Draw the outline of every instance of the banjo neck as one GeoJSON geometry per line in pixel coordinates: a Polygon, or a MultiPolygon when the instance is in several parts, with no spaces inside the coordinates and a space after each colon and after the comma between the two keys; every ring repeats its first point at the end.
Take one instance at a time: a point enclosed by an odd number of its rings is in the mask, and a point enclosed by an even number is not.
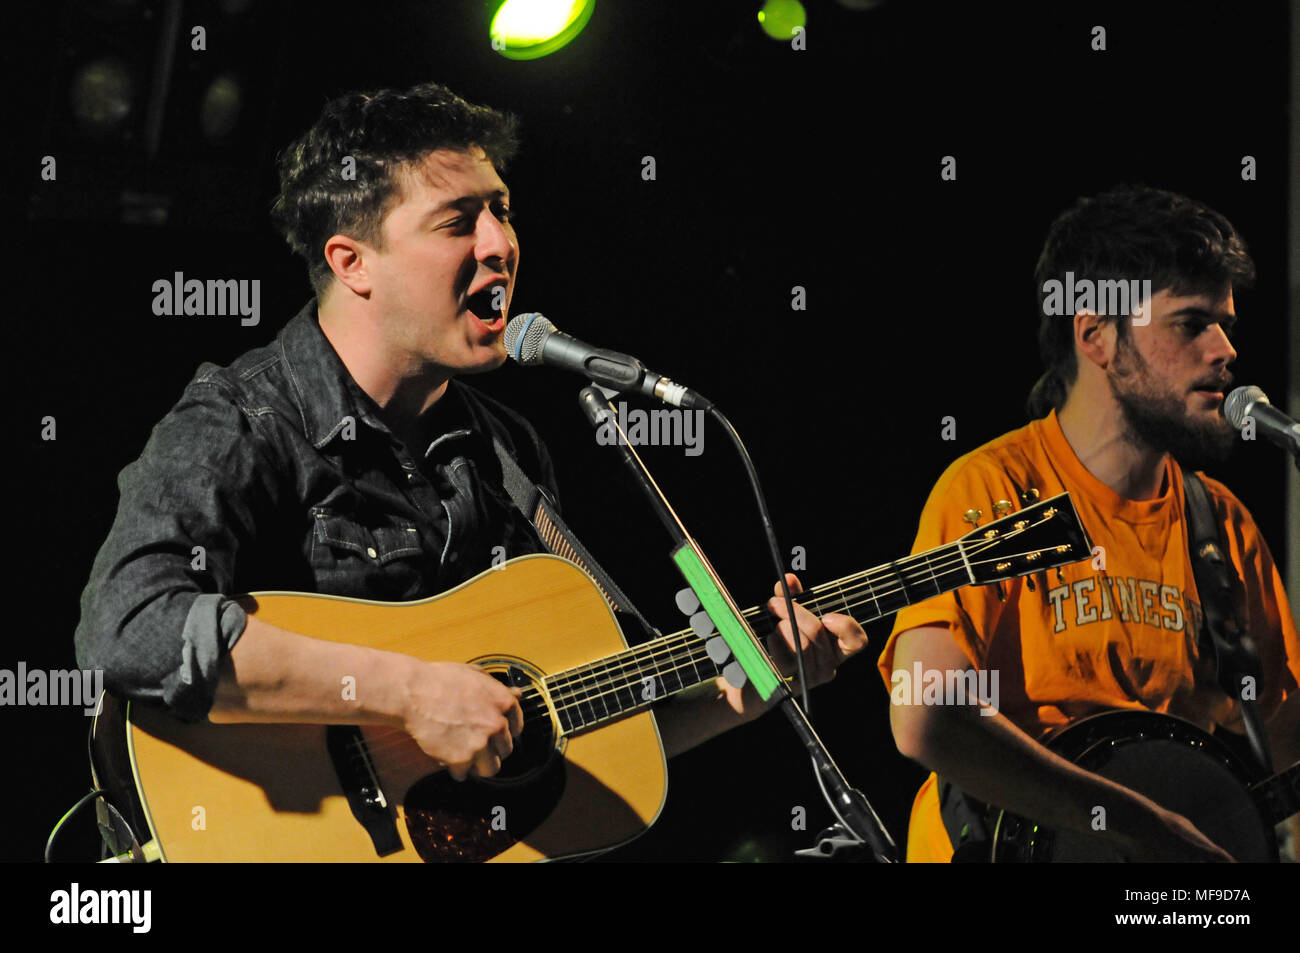
{"type": "Polygon", "coordinates": [[[1300,812],[1300,761],[1276,775],[1251,786],[1250,791],[1260,805],[1262,811],[1272,824],[1277,824],[1300,812]]]}

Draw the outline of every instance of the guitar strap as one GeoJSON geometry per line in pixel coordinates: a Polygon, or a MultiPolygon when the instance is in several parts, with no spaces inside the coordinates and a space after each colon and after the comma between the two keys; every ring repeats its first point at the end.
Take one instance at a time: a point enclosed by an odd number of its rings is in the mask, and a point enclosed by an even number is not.
{"type": "Polygon", "coordinates": [[[652,627],[631,601],[614,582],[559,516],[558,509],[545,488],[534,483],[524,472],[497,437],[492,436],[492,445],[501,465],[504,486],[517,508],[537,529],[543,542],[552,553],[576,564],[589,575],[621,622],[630,617],[642,627],[647,635],[658,637],[660,633],[652,627]]]}
{"type": "Polygon", "coordinates": [[[1188,526],[1189,551],[1203,615],[1202,631],[1199,636],[1203,653],[1213,653],[1219,683],[1225,692],[1240,705],[1250,747],[1261,768],[1272,775],[1272,767],[1255,696],[1261,677],[1260,660],[1252,639],[1235,612],[1234,583],[1240,584],[1240,576],[1227,556],[1208,494],[1202,481],[1195,473],[1183,470],[1183,480],[1188,526]]]}

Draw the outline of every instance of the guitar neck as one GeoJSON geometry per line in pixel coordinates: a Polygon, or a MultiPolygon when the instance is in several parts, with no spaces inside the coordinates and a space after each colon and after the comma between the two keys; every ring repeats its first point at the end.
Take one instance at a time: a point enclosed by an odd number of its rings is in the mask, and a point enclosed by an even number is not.
{"type": "Polygon", "coordinates": [[[1277,824],[1300,812],[1300,761],[1278,774],[1253,786],[1251,790],[1270,824],[1277,824]]]}
{"type": "MultiPolygon", "coordinates": [[[[685,629],[582,666],[550,675],[544,680],[564,734],[576,734],[640,710],[694,686],[717,678],[722,672],[706,651],[705,642],[693,629],[685,629]]],[[[913,603],[971,583],[970,557],[957,542],[820,585],[798,596],[798,602],[816,615],[839,611],[863,623],[879,619],[913,603]]],[[[762,607],[753,607],[742,612],[747,622],[761,639],[776,630],[776,620],[762,607]]]]}

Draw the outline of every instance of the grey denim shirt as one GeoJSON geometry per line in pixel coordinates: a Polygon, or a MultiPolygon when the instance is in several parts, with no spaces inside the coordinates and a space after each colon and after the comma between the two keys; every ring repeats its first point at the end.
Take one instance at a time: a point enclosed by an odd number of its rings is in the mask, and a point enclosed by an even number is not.
{"type": "Polygon", "coordinates": [[[388,601],[420,599],[444,591],[490,567],[494,557],[546,551],[536,531],[510,502],[490,439],[495,435],[530,477],[557,498],[553,468],[545,446],[525,419],[456,379],[428,415],[424,453],[414,453],[380,420],[376,403],[356,384],[320,328],[313,299],[286,325],[271,344],[245,353],[226,368],[204,362],[174,407],[154,428],[140,457],[120,472],[118,512],[83,591],[75,644],[80,667],[103,670],[106,688],[126,698],[164,705],[186,721],[203,721],[212,706],[221,659],[243,632],[247,614],[231,597],[259,590],[303,591],[388,601]]]}

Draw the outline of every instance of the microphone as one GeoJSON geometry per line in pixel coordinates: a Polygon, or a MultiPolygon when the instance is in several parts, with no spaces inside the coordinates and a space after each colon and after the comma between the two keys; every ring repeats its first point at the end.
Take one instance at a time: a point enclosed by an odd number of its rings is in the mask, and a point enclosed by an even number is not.
{"type": "Polygon", "coordinates": [[[1225,398],[1224,413],[1230,423],[1239,430],[1244,430],[1248,416],[1255,422],[1255,428],[1265,437],[1300,458],[1300,424],[1281,411],[1272,406],[1264,392],[1257,386],[1243,386],[1235,389],[1225,398]]]}
{"type": "Polygon", "coordinates": [[[507,323],[504,340],[508,356],[525,367],[545,364],[579,373],[596,383],[615,390],[638,392],[677,407],[708,410],[713,405],[701,395],[659,374],[645,368],[638,359],[620,352],[597,348],[557,330],[551,322],[539,313],[524,313],[516,316],[507,323]]]}

